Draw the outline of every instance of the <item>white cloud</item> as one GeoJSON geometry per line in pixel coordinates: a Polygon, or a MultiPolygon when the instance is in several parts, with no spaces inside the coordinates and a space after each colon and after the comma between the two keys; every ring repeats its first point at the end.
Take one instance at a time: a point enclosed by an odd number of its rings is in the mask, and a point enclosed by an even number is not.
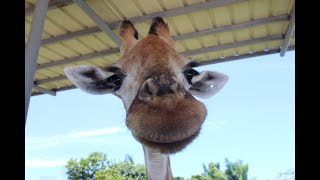
{"type": "Polygon", "coordinates": [[[67,137],[72,138],[79,138],[95,136],[108,135],[117,133],[123,131],[123,129],[122,128],[114,127],[112,128],[107,128],[97,129],[85,131],[74,132],[67,135],[67,137]]]}
{"type": "Polygon", "coordinates": [[[60,135],[51,136],[37,137],[26,137],[26,142],[25,147],[26,145],[26,150],[32,150],[37,149],[46,148],[59,145],[66,143],[78,142],[85,141],[89,141],[89,142],[94,139],[92,138],[97,138],[98,136],[113,135],[118,133],[125,132],[125,128],[115,127],[111,127],[107,128],[102,128],[89,130],[79,131],[72,132],[60,135]]]}
{"type": "Polygon", "coordinates": [[[228,122],[227,120],[223,120],[219,121],[210,121],[206,122],[206,125],[210,128],[214,128],[219,129],[225,126],[228,122]]]}
{"type": "Polygon", "coordinates": [[[25,168],[36,168],[55,167],[64,166],[67,164],[67,160],[62,159],[52,160],[48,160],[48,154],[42,154],[41,152],[48,150],[50,148],[60,145],[75,143],[80,143],[88,145],[88,143],[99,144],[105,144],[107,139],[113,139],[108,137],[103,136],[109,136],[124,132],[125,132],[125,128],[119,127],[109,127],[107,128],[103,128],[71,132],[63,134],[53,136],[33,137],[26,137],[25,148],[26,146],[26,152],[25,150],[26,155],[25,168]]]}
{"type": "Polygon", "coordinates": [[[28,168],[37,168],[54,167],[65,166],[67,164],[67,160],[26,160],[25,167],[28,168]]]}

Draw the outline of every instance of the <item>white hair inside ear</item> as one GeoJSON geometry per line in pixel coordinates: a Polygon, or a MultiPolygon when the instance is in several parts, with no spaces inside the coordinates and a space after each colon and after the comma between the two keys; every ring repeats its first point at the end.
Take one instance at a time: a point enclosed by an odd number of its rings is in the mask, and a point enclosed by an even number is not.
{"type": "Polygon", "coordinates": [[[104,80],[111,76],[113,73],[103,71],[103,70],[98,67],[92,66],[71,66],[73,67],[68,67],[64,69],[64,71],[69,80],[76,86],[83,91],[88,93],[97,95],[109,93],[113,91],[108,84],[104,83],[104,80]]]}
{"type": "Polygon", "coordinates": [[[227,75],[217,72],[208,71],[204,71],[197,76],[193,77],[191,81],[192,83],[191,87],[189,90],[190,93],[195,96],[202,98],[208,98],[213,96],[219,92],[225,85],[227,82],[229,78],[227,75]]]}

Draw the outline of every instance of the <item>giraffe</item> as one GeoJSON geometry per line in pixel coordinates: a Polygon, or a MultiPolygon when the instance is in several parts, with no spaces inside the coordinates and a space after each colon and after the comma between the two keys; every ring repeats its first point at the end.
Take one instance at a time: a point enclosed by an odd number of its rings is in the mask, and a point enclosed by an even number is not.
{"type": "Polygon", "coordinates": [[[228,80],[228,76],[218,72],[208,71],[204,71],[200,73],[194,69],[198,64],[194,61],[185,57],[177,52],[173,38],[170,35],[168,24],[160,17],[153,18],[153,20],[147,36],[139,41],[138,37],[138,33],[133,24],[127,20],[122,21],[120,28],[120,34],[122,41],[120,52],[121,58],[116,62],[106,67],[86,66],[73,66],[65,68],[65,74],[72,81],[74,85],[85,92],[92,94],[101,95],[110,93],[120,98],[124,105],[126,112],[126,124],[135,139],[142,144],[146,167],[147,179],[154,180],[173,180],[169,155],[180,151],[193,141],[199,134],[202,125],[206,117],[207,113],[206,106],[193,97],[208,98],[214,95],[223,88],[228,80]]]}

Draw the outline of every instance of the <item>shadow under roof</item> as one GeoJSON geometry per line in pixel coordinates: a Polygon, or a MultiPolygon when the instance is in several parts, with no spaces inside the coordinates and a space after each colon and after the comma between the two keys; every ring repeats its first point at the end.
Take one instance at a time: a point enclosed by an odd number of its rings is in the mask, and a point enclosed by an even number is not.
{"type": "MultiPolygon", "coordinates": [[[[146,37],[153,17],[160,16],[168,23],[171,33],[176,42],[177,50],[189,58],[197,60],[202,65],[217,63],[277,53],[281,51],[291,17],[294,12],[294,0],[192,0],[150,0],[146,1],[140,0],[87,0],[85,1],[113,32],[117,37],[119,33],[119,25],[124,18],[132,21],[139,33],[139,39],[146,37]]],[[[103,32],[91,18],[73,0],[50,0],[45,22],[41,45],[37,61],[38,65],[35,75],[34,84],[38,87],[54,92],[76,88],[66,77],[63,71],[64,67],[79,65],[92,65],[103,67],[115,62],[120,58],[119,47],[110,36],[103,32]]],[[[25,0],[25,41],[27,44],[34,7],[36,0],[25,0]]],[[[295,35],[290,36],[288,50],[295,50],[295,35]]],[[[44,92],[35,87],[32,91],[32,96],[42,94],[44,92]]]]}

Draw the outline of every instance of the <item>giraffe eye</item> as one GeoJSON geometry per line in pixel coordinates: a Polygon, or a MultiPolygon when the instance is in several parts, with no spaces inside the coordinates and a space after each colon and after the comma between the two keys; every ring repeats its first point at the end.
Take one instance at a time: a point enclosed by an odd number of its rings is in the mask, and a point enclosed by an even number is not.
{"type": "Polygon", "coordinates": [[[115,74],[106,79],[106,83],[110,86],[112,86],[112,87],[115,91],[119,89],[122,83],[122,78],[119,76],[115,74]]]}
{"type": "Polygon", "coordinates": [[[199,75],[199,72],[193,69],[188,69],[184,71],[184,75],[186,78],[189,84],[193,84],[192,83],[191,81],[193,77],[199,75]]]}

